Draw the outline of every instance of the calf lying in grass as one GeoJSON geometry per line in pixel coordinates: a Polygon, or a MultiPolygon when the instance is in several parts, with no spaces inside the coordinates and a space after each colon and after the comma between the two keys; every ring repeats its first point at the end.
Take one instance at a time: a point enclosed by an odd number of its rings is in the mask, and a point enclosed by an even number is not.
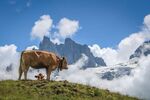
{"type": "Polygon", "coordinates": [[[44,80],[44,76],[45,77],[43,74],[39,73],[38,75],[35,75],[35,78],[37,78],[37,80],[44,80]]]}

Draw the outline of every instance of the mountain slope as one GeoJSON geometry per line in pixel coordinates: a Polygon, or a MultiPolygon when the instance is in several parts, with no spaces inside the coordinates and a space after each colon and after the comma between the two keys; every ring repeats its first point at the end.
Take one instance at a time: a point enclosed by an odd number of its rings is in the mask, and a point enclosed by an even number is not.
{"type": "Polygon", "coordinates": [[[64,44],[59,44],[61,45],[55,44],[52,42],[51,42],[49,38],[45,36],[43,39],[44,40],[40,42],[39,47],[40,50],[44,50],[54,52],[59,55],[61,56],[65,56],[67,59],[69,64],[73,64],[74,63],[81,58],[81,55],[84,54],[88,57],[88,60],[84,67],[85,68],[100,66],[106,66],[106,65],[103,59],[102,58],[94,57],[89,48],[87,45],[82,45],[75,42],[69,38],[66,38],[64,44]]]}
{"type": "Polygon", "coordinates": [[[134,55],[133,53],[130,57],[130,59],[136,58],[139,58],[144,55],[145,56],[149,55],[150,53],[150,40],[145,42],[135,50],[134,55]]]}
{"type": "Polygon", "coordinates": [[[112,66],[104,67],[90,69],[90,70],[95,72],[98,76],[99,77],[102,79],[112,80],[115,79],[120,78],[126,76],[130,76],[131,75],[131,71],[138,67],[138,64],[136,63],[129,62],[127,63],[120,63],[112,66]]]}
{"type": "Polygon", "coordinates": [[[54,81],[49,82],[47,81],[37,81],[33,80],[25,81],[17,81],[7,80],[5,81],[0,81],[0,99],[3,100],[5,99],[10,100],[10,99],[13,100],[138,100],[135,98],[121,95],[118,93],[112,93],[107,90],[103,90],[96,88],[83,85],[80,84],[70,83],[66,81],[58,81],[60,82],[54,81]]]}

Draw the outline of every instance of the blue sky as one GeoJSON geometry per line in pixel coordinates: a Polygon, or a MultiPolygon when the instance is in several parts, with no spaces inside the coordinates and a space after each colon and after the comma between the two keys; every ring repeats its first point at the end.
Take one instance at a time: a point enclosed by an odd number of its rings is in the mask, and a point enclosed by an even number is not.
{"type": "Polygon", "coordinates": [[[124,38],[128,36],[132,33],[136,32],[140,30],[143,24],[143,22],[144,16],[148,15],[150,12],[150,0],[1,0],[0,3],[0,46],[2,45],[9,44],[13,44],[17,45],[19,50],[23,50],[24,49],[28,46],[35,45],[39,46],[38,45],[40,41],[38,40],[31,40],[31,38],[30,34],[35,22],[36,21],[43,15],[50,15],[53,20],[53,23],[56,24],[58,23],[60,19],[65,17],[74,20],[78,20],[81,28],[72,38],[74,40],[79,43],[91,45],[92,44],[98,44],[102,47],[114,47],[124,38]]]}

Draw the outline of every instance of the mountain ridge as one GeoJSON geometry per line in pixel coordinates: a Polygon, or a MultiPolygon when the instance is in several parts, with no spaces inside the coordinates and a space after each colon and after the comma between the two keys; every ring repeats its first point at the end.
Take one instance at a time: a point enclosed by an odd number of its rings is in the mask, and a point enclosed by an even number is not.
{"type": "Polygon", "coordinates": [[[129,58],[130,59],[136,58],[140,58],[142,56],[148,56],[150,53],[150,40],[148,41],[146,41],[138,47],[135,51],[129,58]]]}
{"type": "Polygon", "coordinates": [[[102,58],[94,57],[94,56],[91,52],[89,47],[86,44],[82,45],[78,43],[77,43],[70,38],[66,38],[64,44],[54,44],[51,40],[50,42],[50,38],[49,38],[45,36],[44,36],[43,40],[40,42],[39,46],[39,50],[44,50],[53,52],[60,56],[65,56],[67,59],[69,64],[73,64],[74,63],[81,58],[81,55],[84,54],[88,57],[88,61],[87,62],[83,68],[97,67],[100,66],[106,66],[106,64],[102,58]]]}

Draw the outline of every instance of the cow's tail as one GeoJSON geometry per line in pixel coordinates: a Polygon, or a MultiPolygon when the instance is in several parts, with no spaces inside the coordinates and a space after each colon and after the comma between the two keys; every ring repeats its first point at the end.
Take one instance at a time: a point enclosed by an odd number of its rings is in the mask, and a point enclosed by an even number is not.
{"type": "Polygon", "coordinates": [[[19,79],[18,77],[19,81],[21,79],[22,71],[23,58],[22,56],[24,52],[23,50],[21,53],[20,59],[19,72],[19,79]]]}

